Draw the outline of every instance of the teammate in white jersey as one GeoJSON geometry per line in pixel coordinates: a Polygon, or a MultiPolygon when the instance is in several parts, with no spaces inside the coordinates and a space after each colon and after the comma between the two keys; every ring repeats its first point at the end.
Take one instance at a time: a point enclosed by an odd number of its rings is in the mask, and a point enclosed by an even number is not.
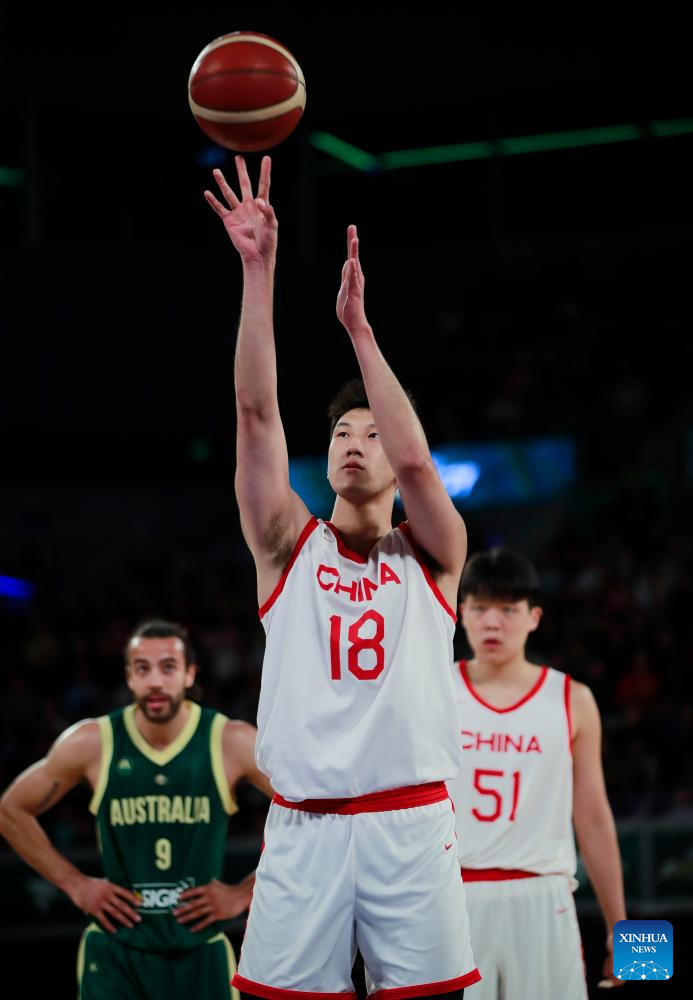
{"type": "Polygon", "coordinates": [[[364,285],[356,227],[350,225],[336,311],[352,342],[363,379],[359,389],[348,384],[331,406],[332,431],[327,475],[337,497],[330,523],[317,520],[290,486],[286,443],[279,412],[272,307],[278,221],[269,203],[270,159],[264,156],[256,198],[242,157],[236,159],[241,198],[215,170],[226,205],[204,192],[243,261],[244,291],[235,365],[238,430],[236,488],[243,532],[256,563],[260,614],[267,636],[258,719],[258,760],[278,792],[271,807],[235,986],[251,995],[285,998],[288,991],[324,996],[354,997],[351,972],[357,945],[363,955],[368,993],[392,997],[457,996],[480,978],[471,953],[463,888],[454,851],[454,817],[444,781],[458,772],[461,758],[450,670],[457,588],[466,553],[465,526],[442,485],[411,402],[380,353],[364,310],[364,285]],[[399,488],[409,522],[392,530],[395,489],[399,488]]]}
{"type": "Polygon", "coordinates": [[[523,557],[505,548],[474,555],[462,575],[460,615],[474,659],[453,664],[464,762],[462,772],[447,784],[456,807],[458,853],[465,883],[475,957],[484,979],[475,996],[482,1000],[584,1000],[587,996],[581,943],[573,897],[576,863],[572,824],[607,927],[605,982],[616,985],[612,970],[612,931],[614,923],[626,917],[620,856],[614,822],[606,794],[601,759],[600,714],[589,689],[561,672],[528,662],[524,653],[528,635],[538,627],[543,611],[538,605],[539,581],[534,567],[523,557]]]}

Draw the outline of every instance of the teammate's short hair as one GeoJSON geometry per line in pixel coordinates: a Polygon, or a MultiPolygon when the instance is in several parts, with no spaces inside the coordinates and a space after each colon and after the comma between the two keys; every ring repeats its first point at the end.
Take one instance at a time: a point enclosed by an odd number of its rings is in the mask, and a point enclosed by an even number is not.
{"type": "Polygon", "coordinates": [[[460,581],[459,596],[462,603],[468,596],[514,602],[526,599],[530,608],[538,604],[540,585],[539,576],[533,564],[523,556],[511,549],[499,547],[475,554],[466,565],[460,581]]]}
{"type": "MultiPolygon", "coordinates": [[[[359,378],[352,378],[341,387],[328,406],[327,413],[330,420],[330,435],[332,435],[336,425],[343,415],[350,410],[359,408],[370,409],[370,405],[363,380],[359,378]]],[[[416,413],[416,403],[411,393],[405,389],[406,394],[416,413]]]]}
{"type": "Polygon", "coordinates": [[[191,644],[188,632],[184,627],[178,624],[160,619],[154,619],[141,623],[129,638],[125,648],[125,659],[127,663],[129,647],[133,640],[143,638],[167,638],[174,637],[180,639],[184,647],[185,667],[198,663],[196,654],[191,644]]]}

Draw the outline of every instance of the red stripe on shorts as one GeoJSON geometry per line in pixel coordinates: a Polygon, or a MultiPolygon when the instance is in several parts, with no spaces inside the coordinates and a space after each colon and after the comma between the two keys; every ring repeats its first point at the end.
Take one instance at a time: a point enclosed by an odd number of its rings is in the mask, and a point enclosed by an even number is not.
{"type": "Polygon", "coordinates": [[[398,987],[381,989],[369,995],[368,1000],[379,1000],[379,998],[387,998],[387,1000],[404,1000],[404,998],[420,996],[429,996],[465,988],[480,981],[482,977],[478,969],[474,969],[470,972],[454,979],[409,987],[398,987]]]}
{"type": "Polygon", "coordinates": [[[281,795],[275,794],[272,802],[283,807],[304,812],[326,814],[352,815],[367,812],[385,812],[427,805],[448,799],[448,793],[445,783],[441,781],[386,790],[352,798],[310,799],[295,802],[284,799],[281,795]]]}
{"type": "Polygon", "coordinates": [[[542,877],[537,873],[521,870],[511,870],[495,868],[483,869],[471,869],[462,867],[461,872],[464,882],[493,881],[512,880],[538,877],[542,877]]]}
{"type": "Polygon", "coordinates": [[[290,990],[256,983],[236,974],[230,984],[240,991],[271,1000],[298,1000],[298,998],[329,998],[329,1000],[356,1000],[357,995],[354,991],[337,992],[333,993],[297,990],[290,990]]]}

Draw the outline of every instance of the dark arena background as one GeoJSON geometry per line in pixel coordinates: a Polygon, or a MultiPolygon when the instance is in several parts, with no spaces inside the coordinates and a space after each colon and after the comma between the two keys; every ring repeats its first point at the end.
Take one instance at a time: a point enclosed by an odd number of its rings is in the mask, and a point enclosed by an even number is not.
{"type": "MultiPolygon", "coordinates": [[[[280,397],[295,483],[319,515],[331,512],[324,484],[328,400],[357,365],[334,310],[348,223],[358,223],[369,316],[388,360],[415,396],[426,432],[468,525],[471,553],[500,541],[526,552],[541,571],[545,617],[529,652],[591,686],[602,712],[607,785],[622,848],[629,916],[669,919],[680,934],[693,915],[693,649],[688,632],[693,598],[693,405],[692,401],[693,93],[689,35],[657,11],[641,23],[572,22],[532,25],[527,19],[450,22],[436,6],[420,17],[351,6],[277,13],[271,7],[156,17],[103,11],[94,21],[0,13],[0,631],[1,637],[0,786],[41,756],[69,723],[125,704],[121,650],[130,631],[144,618],[161,615],[187,624],[199,653],[205,701],[231,716],[255,721],[263,645],[252,562],[241,537],[234,493],[233,353],[242,275],[235,252],[202,196],[217,165],[234,177],[232,156],[206,139],[187,108],[189,66],[206,43],[229,30],[252,29],[277,38],[295,54],[307,78],[307,108],[297,132],[273,151],[272,200],[281,224],[275,319],[280,397]]],[[[4,968],[21,971],[21,996],[74,997],[77,942],[86,918],[0,842],[0,943],[4,968]]],[[[42,820],[56,846],[90,873],[99,870],[86,791],[75,791],[42,820]]],[[[242,791],[228,842],[228,879],[240,878],[257,861],[266,806],[258,792],[242,791]]],[[[576,894],[591,994],[600,975],[604,929],[585,875],[576,894]]],[[[229,927],[237,947],[244,927],[240,918],[229,927]]],[[[258,154],[248,157],[253,179],[260,168],[258,154]]]]}

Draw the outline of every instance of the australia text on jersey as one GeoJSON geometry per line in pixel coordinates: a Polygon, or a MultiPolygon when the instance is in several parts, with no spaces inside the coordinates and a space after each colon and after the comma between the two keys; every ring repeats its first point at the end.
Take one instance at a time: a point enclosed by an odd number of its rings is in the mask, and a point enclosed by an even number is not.
{"type": "Polygon", "coordinates": [[[172,795],[150,795],[119,798],[113,798],[110,803],[109,816],[111,826],[118,826],[151,823],[178,823],[187,824],[210,823],[211,815],[210,801],[208,796],[172,795]]]}

